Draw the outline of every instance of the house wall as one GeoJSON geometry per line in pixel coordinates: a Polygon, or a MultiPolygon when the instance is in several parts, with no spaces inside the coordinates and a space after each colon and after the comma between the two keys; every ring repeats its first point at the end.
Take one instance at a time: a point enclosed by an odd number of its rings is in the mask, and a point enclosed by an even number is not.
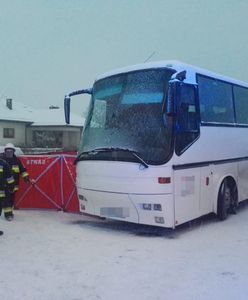
{"type": "Polygon", "coordinates": [[[20,147],[24,147],[26,143],[26,123],[11,121],[0,121],[0,145],[4,145],[7,143],[12,143],[16,146],[20,147]],[[4,128],[13,128],[14,130],[14,137],[12,138],[5,138],[4,135],[4,128]]]}
{"type": "Polygon", "coordinates": [[[63,144],[65,149],[69,151],[73,150],[77,150],[80,141],[81,135],[81,130],[75,131],[76,130],[72,131],[64,131],[63,138],[63,144]]]}

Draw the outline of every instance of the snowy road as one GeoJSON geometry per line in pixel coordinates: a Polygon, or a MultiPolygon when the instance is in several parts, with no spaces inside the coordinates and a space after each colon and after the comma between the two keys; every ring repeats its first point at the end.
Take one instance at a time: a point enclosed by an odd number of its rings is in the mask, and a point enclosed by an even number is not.
{"type": "Polygon", "coordinates": [[[145,300],[165,299],[187,300],[202,299],[248,300],[248,207],[246,203],[239,211],[237,215],[230,216],[225,222],[219,222],[214,218],[208,218],[182,226],[174,231],[111,221],[104,221],[94,218],[58,212],[36,211],[16,211],[14,222],[7,222],[1,216],[0,227],[5,233],[0,239],[0,257],[1,261],[0,280],[0,300],[28,299],[35,300],[79,300],[83,299],[126,300],[140,299],[145,300]]]}

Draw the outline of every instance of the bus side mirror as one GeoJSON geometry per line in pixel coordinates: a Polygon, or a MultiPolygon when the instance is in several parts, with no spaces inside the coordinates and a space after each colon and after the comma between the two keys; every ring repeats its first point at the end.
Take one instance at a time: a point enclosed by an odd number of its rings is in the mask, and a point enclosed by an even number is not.
{"type": "Polygon", "coordinates": [[[64,106],[65,120],[66,124],[70,124],[70,106],[71,98],[67,96],[65,96],[64,101],[64,106]]]}
{"type": "Polygon", "coordinates": [[[175,96],[176,98],[176,92],[177,82],[170,82],[167,94],[166,108],[166,112],[168,116],[175,116],[176,114],[176,101],[175,96]]]}

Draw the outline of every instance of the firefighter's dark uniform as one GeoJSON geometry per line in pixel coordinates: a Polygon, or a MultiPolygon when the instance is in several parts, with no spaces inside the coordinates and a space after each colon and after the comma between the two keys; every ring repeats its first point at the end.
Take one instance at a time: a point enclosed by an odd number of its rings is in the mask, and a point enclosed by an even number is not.
{"type": "Polygon", "coordinates": [[[12,191],[8,191],[7,190],[5,199],[3,202],[3,208],[4,214],[6,219],[12,219],[13,217],[13,210],[14,206],[15,194],[18,191],[19,187],[19,179],[20,175],[22,176],[25,182],[29,182],[29,175],[26,169],[23,165],[19,158],[17,158],[14,153],[13,155],[14,156],[10,158],[3,154],[2,159],[4,159],[10,166],[14,180],[14,187],[12,191]]]}
{"type": "MultiPolygon", "coordinates": [[[[7,162],[0,158],[0,216],[2,211],[2,206],[3,206],[6,199],[6,197],[8,193],[13,191],[14,189],[14,178],[12,175],[10,167],[7,162]]],[[[0,233],[0,234],[1,235],[4,232],[0,233]]]]}

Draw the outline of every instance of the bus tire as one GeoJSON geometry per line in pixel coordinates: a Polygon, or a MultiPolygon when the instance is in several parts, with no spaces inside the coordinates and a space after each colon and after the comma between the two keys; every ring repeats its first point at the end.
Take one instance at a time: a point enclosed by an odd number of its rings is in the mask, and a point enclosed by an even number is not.
{"type": "Polygon", "coordinates": [[[217,210],[217,217],[222,221],[226,219],[231,205],[231,186],[226,177],[222,182],[220,187],[218,195],[217,210]]]}
{"type": "Polygon", "coordinates": [[[238,193],[237,186],[234,182],[233,188],[232,186],[231,197],[231,201],[229,209],[229,213],[231,214],[235,214],[237,213],[238,203],[238,193]]]}

